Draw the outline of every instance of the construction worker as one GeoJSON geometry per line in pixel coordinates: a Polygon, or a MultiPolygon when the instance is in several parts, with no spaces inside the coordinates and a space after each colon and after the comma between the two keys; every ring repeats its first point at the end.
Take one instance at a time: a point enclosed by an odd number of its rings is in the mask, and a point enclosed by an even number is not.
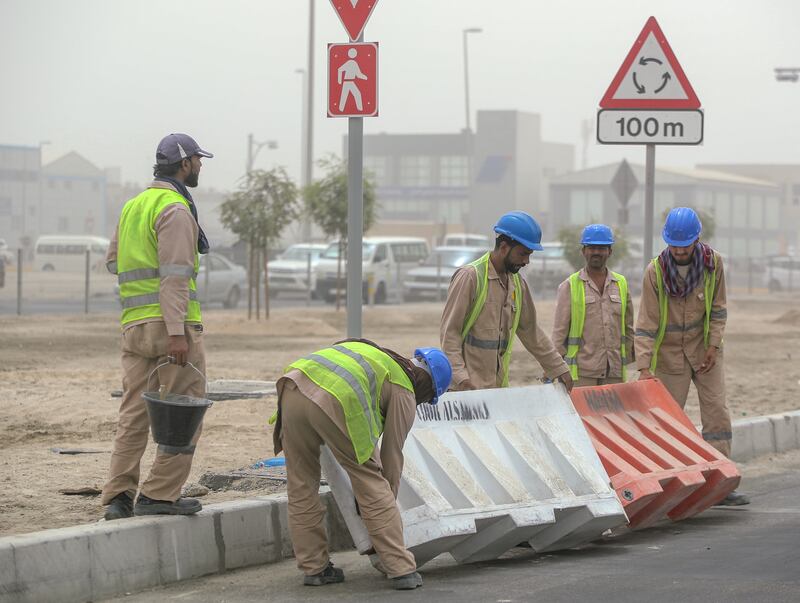
{"type": "Polygon", "coordinates": [[[576,386],[590,386],[624,382],[626,378],[626,365],[633,360],[633,309],[625,277],[606,268],[613,251],[614,237],[610,227],[602,224],[591,224],[584,228],[581,238],[582,252],[586,265],[560,284],[557,294],[552,340],[559,353],[564,357],[576,386]]]}
{"type": "Polygon", "coordinates": [[[458,269],[452,277],[441,321],[440,338],[443,351],[447,354],[453,369],[453,390],[468,390],[508,386],[511,354],[515,336],[519,337],[525,347],[541,364],[548,379],[560,379],[570,391],[573,383],[568,367],[547,336],[537,324],[536,310],[527,283],[519,277],[518,271],[528,264],[532,251],[541,249],[541,228],[531,216],[521,211],[513,211],[502,216],[494,227],[497,236],[494,249],[475,261],[458,269]]]}
{"type": "Polygon", "coordinates": [[[275,423],[274,438],[275,454],[284,451],[286,460],[289,528],[298,567],[304,574],[304,585],[317,586],[344,581],[344,572],[330,562],[324,523],[324,508],[319,498],[320,446],[326,444],[350,478],[358,508],[382,567],[395,589],[410,590],[422,585],[413,554],[405,548],[402,523],[396,500],[403,467],[403,445],[415,418],[417,405],[423,403],[436,404],[451,382],[451,368],[446,356],[437,348],[419,348],[410,360],[367,340],[345,340],[293,362],[277,383],[278,410],[271,421],[275,423]]]}
{"type": "MultiPolygon", "coordinates": [[[[732,433],[730,414],[726,402],[723,366],[722,344],[727,315],[724,270],[721,256],[709,246],[699,241],[702,225],[697,213],[692,208],[678,207],[669,212],[661,235],[668,246],[646,267],[635,333],[636,363],[642,380],[658,377],[682,409],[686,402],[690,383],[694,383],[698,393],[703,439],[726,456],[730,456],[732,433]]],[[[740,505],[750,502],[747,497],[734,491],[719,504],[740,505]]]]}
{"type": "Polygon", "coordinates": [[[197,187],[202,158],[214,157],[187,134],[170,134],[162,139],[157,147],[153,181],[146,190],[125,203],[106,258],[108,270],[118,275],[121,301],[123,392],[108,479],[103,488],[101,503],[107,506],[104,519],[113,520],[138,515],[168,514],[185,515],[197,513],[202,507],[198,500],[180,497],[181,489],[189,474],[200,427],[189,446],[181,448],[159,445],[149,476],[139,487],[141,458],[147,445],[150,425],[142,391],[158,391],[161,385],[167,392],[198,397],[205,397],[205,378],[205,357],[200,307],[196,294],[196,280],[200,254],[208,253],[209,243],[198,223],[196,207],[188,188],[197,187]],[[190,362],[198,371],[182,367],[190,362]]]}

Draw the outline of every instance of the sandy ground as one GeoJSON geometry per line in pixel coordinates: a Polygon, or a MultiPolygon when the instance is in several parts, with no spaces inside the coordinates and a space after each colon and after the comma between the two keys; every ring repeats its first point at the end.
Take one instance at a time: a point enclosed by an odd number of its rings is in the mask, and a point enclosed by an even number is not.
{"type": "MultiPolygon", "coordinates": [[[[103,514],[97,497],[60,495],[60,488],[102,487],[106,474],[119,400],[108,393],[121,387],[117,315],[83,316],[0,316],[0,536],[95,521],[103,514]],[[97,449],[103,453],[69,456],[52,453],[51,447],[97,449]]],[[[800,312],[796,301],[788,296],[740,298],[730,303],[725,356],[729,404],[734,419],[800,408],[800,312]]],[[[327,308],[307,310],[299,300],[299,309],[274,310],[269,321],[247,321],[245,312],[207,311],[205,315],[209,378],[276,380],[286,363],[344,336],[346,315],[327,308]]],[[[194,482],[206,471],[222,472],[251,465],[255,461],[272,456],[271,431],[266,421],[275,408],[275,397],[218,402],[206,415],[205,427],[189,481],[194,482]]],[[[438,345],[439,303],[368,308],[364,312],[364,336],[409,355],[416,346],[438,345]]],[[[528,384],[542,375],[537,363],[518,345],[512,364],[512,385],[528,384]]],[[[207,503],[254,495],[250,492],[228,491],[208,494],[202,500],[207,503]]],[[[551,300],[536,303],[544,329],[549,332],[553,309],[551,300]]],[[[691,397],[686,410],[695,422],[698,418],[696,398],[691,397]]],[[[142,460],[145,472],[152,460],[152,444],[142,460]]]]}

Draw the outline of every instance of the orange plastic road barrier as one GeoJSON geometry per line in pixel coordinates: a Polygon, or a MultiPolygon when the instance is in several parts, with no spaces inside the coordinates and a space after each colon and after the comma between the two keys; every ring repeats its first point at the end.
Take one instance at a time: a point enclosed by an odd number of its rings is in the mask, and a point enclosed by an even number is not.
{"type": "Polygon", "coordinates": [[[571,394],[572,401],[583,421],[598,454],[624,507],[632,528],[647,527],[667,517],[675,521],[696,515],[720,500],[737,487],[741,478],[735,464],[706,442],[660,381],[655,379],[614,385],[574,388],[571,394]]]}

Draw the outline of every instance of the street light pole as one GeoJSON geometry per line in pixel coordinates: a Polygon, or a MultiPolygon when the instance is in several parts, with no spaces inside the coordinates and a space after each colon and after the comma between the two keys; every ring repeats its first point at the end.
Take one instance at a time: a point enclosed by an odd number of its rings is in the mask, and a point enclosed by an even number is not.
{"type": "MultiPolygon", "coordinates": [[[[304,94],[305,104],[305,136],[303,176],[303,186],[309,185],[312,179],[313,163],[313,102],[314,80],[314,52],[315,0],[309,0],[308,50],[307,65],[305,76],[304,94]]],[[[311,242],[311,223],[309,217],[304,215],[302,226],[302,237],[304,241],[311,242]]]]}
{"type": "Polygon", "coordinates": [[[255,159],[261,149],[266,146],[269,149],[278,149],[278,142],[273,140],[262,141],[264,142],[255,141],[252,133],[248,133],[248,139],[247,156],[246,175],[248,175],[252,172],[255,159]]]}
{"type": "Polygon", "coordinates": [[[466,129],[468,133],[471,129],[471,121],[469,97],[469,80],[468,57],[468,47],[467,38],[469,33],[478,33],[482,32],[482,28],[467,28],[462,31],[463,39],[463,51],[464,73],[465,97],[466,121],[466,129]]]}

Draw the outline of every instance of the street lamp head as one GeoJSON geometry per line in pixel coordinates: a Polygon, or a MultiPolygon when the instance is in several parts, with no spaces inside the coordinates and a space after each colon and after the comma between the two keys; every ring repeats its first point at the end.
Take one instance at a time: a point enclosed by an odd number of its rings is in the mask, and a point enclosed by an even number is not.
{"type": "Polygon", "coordinates": [[[306,70],[302,68],[298,68],[294,70],[294,73],[303,74],[307,73],[306,72],[306,70]]]}
{"type": "Polygon", "coordinates": [[[777,81],[798,82],[800,79],[800,68],[775,68],[775,76],[777,81]]]}
{"type": "Polygon", "coordinates": [[[466,28],[463,30],[465,34],[468,33],[480,33],[483,31],[482,28],[472,27],[474,28],[466,28]]]}

